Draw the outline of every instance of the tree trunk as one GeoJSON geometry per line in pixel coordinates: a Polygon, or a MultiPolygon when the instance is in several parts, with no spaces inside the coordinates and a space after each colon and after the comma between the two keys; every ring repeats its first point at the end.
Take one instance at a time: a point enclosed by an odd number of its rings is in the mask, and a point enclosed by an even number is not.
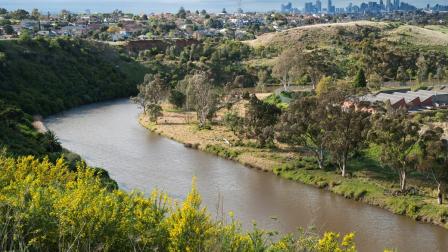
{"type": "Polygon", "coordinates": [[[439,205],[443,204],[443,194],[441,188],[441,184],[439,183],[437,188],[438,202],[439,205]]]}
{"type": "Polygon", "coordinates": [[[403,193],[406,189],[406,172],[405,170],[401,170],[400,173],[400,188],[403,193]]]}
{"type": "Polygon", "coordinates": [[[288,91],[287,88],[288,90],[287,84],[288,86],[287,81],[287,77],[285,74],[283,78],[283,83],[284,91],[288,91]]]}
{"type": "Polygon", "coordinates": [[[344,178],[346,175],[346,163],[344,159],[341,163],[341,167],[340,167],[342,175],[344,178]]]}
{"type": "Polygon", "coordinates": [[[324,158],[323,149],[320,149],[317,153],[317,160],[319,168],[322,169],[324,168],[324,158]]]}

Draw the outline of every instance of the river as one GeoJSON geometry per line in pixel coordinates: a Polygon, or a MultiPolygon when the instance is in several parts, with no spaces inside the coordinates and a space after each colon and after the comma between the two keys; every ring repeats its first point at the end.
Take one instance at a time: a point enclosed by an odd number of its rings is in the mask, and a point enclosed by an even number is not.
{"type": "Polygon", "coordinates": [[[149,192],[157,188],[178,199],[183,199],[190,189],[193,175],[197,178],[197,186],[203,198],[203,202],[212,213],[227,213],[232,210],[247,229],[255,221],[261,228],[283,232],[293,232],[299,227],[313,227],[320,232],[328,230],[344,233],[356,231],[356,242],[360,251],[380,251],[384,248],[396,248],[400,251],[448,251],[448,230],[433,225],[416,222],[406,217],[392,214],[384,210],[338,196],[309,186],[279,178],[269,173],[247,168],[237,163],[195,150],[185,148],[183,145],[149,132],[138,124],[137,119],[139,111],[137,107],[126,100],[115,101],[84,106],[48,118],[45,122],[49,129],[54,131],[64,147],[78,153],[91,165],[105,168],[124,190],[138,190],[149,192]]]}

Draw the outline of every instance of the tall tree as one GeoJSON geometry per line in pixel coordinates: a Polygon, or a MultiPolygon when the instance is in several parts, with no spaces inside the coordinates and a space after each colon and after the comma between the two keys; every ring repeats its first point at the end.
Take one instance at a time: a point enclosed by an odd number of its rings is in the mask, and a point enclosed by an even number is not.
{"type": "Polygon", "coordinates": [[[365,88],[367,85],[367,83],[364,70],[361,68],[360,68],[357,73],[354,80],[353,85],[356,88],[365,88]]]}
{"type": "Polygon", "coordinates": [[[184,80],[187,91],[187,99],[188,107],[194,108],[197,114],[200,129],[206,125],[207,121],[216,111],[218,99],[217,94],[212,85],[208,76],[205,72],[200,71],[192,75],[186,76],[184,80]]]}
{"type": "Polygon", "coordinates": [[[257,139],[259,146],[265,146],[273,143],[274,137],[274,127],[278,121],[281,111],[277,106],[260,101],[254,94],[250,98],[247,111],[245,117],[244,126],[246,134],[248,137],[257,139]]]}
{"type": "Polygon", "coordinates": [[[278,141],[285,143],[295,148],[304,147],[314,155],[320,168],[322,169],[324,165],[324,147],[327,132],[325,126],[328,124],[323,122],[327,119],[327,111],[325,102],[314,96],[309,97],[300,97],[293,101],[288,108],[288,110],[281,117],[279,124],[277,125],[278,141]]]}
{"type": "Polygon", "coordinates": [[[137,96],[130,99],[137,104],[143,109],[144,113],[150,116],[151,121],[157,121],[157,119],[161,114],[161,108],[160,104],[165,95],[165,83],[163,79],[162,79],[160,75],[153,75],[147,74],[144,78],[144,82],[137,86],[139,92],[137,96]]]}
{"type": "Polygon", "coordinates": [[[272,70],[272,72],[273,76],[281,80],[281,82],[285,91],[288,91],[290,84],[292,72],[291,71],[296,63],[295,60],[296,60],[295,55],[297,54],[297,50],[293,49],[288,49],[284,51],[283,51],[278,58],[272,70]]]}
{"type": "Polygon", "coordinates": [[[443,133],[443,129],[438,128],[427,130],[422,136],[422,141],[420,141],[420,145],[424,159],[419,168],[421,170],[427,174],[429,178],[433,180],[437,187],[437,192],[438,204],[442,204],[443,202],[444,191],[446,190],[446,183],[448,180],[448,141],[442,138],[443,133]]]}
{"type": "Polygon", "coordinates": [[[328,113],[329,118],[325,122],[327,123],[326,128],[328,135],[325,142],[327,150],[330,152],[332,158],[336,163],[341,172],[342,176],[346,176],[347,166],[347,162],[352,156],[365,142],[370,125],[370,114],[361,110],[353,104],[345,105],[346,106],[336,105],[328,105],[329,112],[328,113]]]}
{"type": "Polygon", "coordinates": [[[325,76],[321,78],[321,79],[318,83],[315,91],[318,96],[322,96],[329,92],[332,88],[334,83],[333,80],[333,79],[334,78],[325,76]]]}
{"type": "Polygon", "coordinates": [[[418,146],[420,139],[420,128],[419,124],[409,119],[405,110],[399,109],[401,110],[390,110],[385,114],[376,114],[374,119],[372,131],[369,134],[369,139],[380,147],[381,151],[380,161],[386,166],[397,172],[399,177],[401,191],[406,191],[407,174],[416,168],[416,161],[418,161],[418,155],[416,152],[416,147],[418,146]]]}

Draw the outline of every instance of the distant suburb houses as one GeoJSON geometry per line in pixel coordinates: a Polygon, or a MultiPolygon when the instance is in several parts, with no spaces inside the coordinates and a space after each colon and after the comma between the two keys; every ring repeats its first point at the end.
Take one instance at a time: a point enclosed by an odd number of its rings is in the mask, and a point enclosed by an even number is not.
{"type": "Polygon", "coordinates": [[[392,107],[397,109],[402,107],[406,108],[410,111],[415,110],[436,108],[448,106],[448,92],[444,91],[436,90],[419,90],[417,91],[400,91],[382,92],[375,94],[370,94],[360,97],[358,101],[367,103],[373,105],[380,102],[385,103],[389,102],[392,107]]]}

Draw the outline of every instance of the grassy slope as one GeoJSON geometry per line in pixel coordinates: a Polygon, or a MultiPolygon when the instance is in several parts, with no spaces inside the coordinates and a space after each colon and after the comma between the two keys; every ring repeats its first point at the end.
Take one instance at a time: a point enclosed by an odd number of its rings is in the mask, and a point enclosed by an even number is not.
{"type": "Polygon", "coordinates": [[[341,36],[350,39],[357,38],[352,34],[360,34],[363,29],[367,28],[380,31],[384,36],[383,40],[399,40],[400,38],[407,39],[411,44],[420,45],[429,45],[424,41],[430,40],[430,45],[441,46],[446,46],[448,42],[448,35],[445,28],[441,26],[420,27],[409,25],[398,25],[382,22],[360,21],[355,22],[328,24],[321,24],[305,26],[291,29],[281,32],[264,34],[253,40],[245,42],[254,47],[264,46],[265,47],[271,46],[285,48],[292,46],[303,46],[309,44],[316,44],[322,47],[332,45],[328,42],[341,36]]]}

